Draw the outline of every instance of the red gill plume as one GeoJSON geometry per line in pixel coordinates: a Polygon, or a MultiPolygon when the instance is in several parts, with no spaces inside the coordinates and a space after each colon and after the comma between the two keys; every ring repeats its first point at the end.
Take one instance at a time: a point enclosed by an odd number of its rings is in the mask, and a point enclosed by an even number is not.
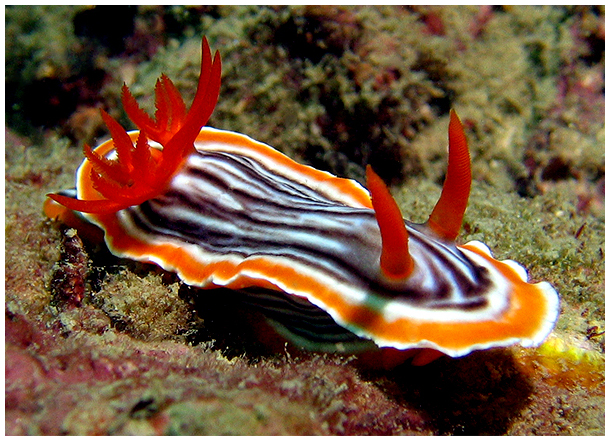
{"type": "Polygon", "coordinates": [[[202,57],[201,70],[196,94],[188,114],[185,105],[177,89],[165,74],[158,80],[155,89],[155,99],[156,111],[154,120],[141,109],[127,87],[123,85],[122,102],[127,114],[140,131],[135,145],[129,135],[119,123],[102,110],[102,116],[110,131],[117,157],[111,159],[98,154],[86,144],[83,152],[92,165],[91,181],[94,188],[102,198],[94,200],[80,200],[58,194],[49,194],[48,197],[71,210],[88,213],[112,213],[134,205],[138,205],[162,192],[187,156],[194,150],[194,141],[201,129],[207,122],[217,102],[220,88],[221,68],[220,54],[216,52],[213,61],[207,40],[204,36],[202,43],[202,57]],[[149,139],[159,143],[164,149],[159,150],[150,146],[149,139]]]}

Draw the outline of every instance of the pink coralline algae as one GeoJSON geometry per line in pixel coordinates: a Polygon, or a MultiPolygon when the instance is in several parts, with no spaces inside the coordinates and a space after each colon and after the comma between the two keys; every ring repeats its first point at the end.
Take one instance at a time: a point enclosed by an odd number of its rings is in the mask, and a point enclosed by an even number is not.
{"type": "MultiPolygon", "coordinates": [[[[370,383],[361,381],[355,369],[338,360],[314,356],[301,361],[282,362],[272,361],[250,364],[242,358],[228,360],[218,352],[172,342],[156,343],[139,342],[111,330],[75,333],[65,336],[38,328],[24,316],[8,313],[6,319],[6,434],[74,435],[133,434],[229,434],[237,435],[338,434],[401,434],[430,433],[420,412],[396,404],[370,383]]],[[[73,315],[73,320],[81,320],[88,315],[84,311],[81,316],[73,315]]]]}

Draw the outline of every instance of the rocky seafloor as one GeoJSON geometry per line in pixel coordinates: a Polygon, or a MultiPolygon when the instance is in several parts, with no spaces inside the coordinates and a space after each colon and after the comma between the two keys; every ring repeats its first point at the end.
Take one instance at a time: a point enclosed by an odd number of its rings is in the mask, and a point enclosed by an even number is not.
{"type": "Polygon", "coordinates": [[[605,13],[604,7],[62,7],[6,7],[5,255],[5,434],[246,434],[477,434],[604,435],[605,399],[604,201],[605,177],[604,77],[605,13]],[[561,295],[561,313],[555,330],[539,349],[508,348],[480,351],[458,359],[442,358],[422,368],[404,364],[388,371],[365,367],[352,357],[303,353],[282,345],[271,349],[258,342],[255,329],[260,318],[232,308],[209,292],[193,290],[158,268],[115,258],[99,243],[42,215],[45,193],[73,186],[74,172],[82,160],[82,146],[107,136],[98,111],[102,107],[130,128],[120,104],[120,87],[125,82],[148,111],[152,111],[154,81],[164,71],[191,102],[198,73],[202,33],[223,56],[223,87],[210,125],[247,134],[278,148],[295,159],[362,182],[365,165],[371,163],[392,188],[406,218],[423,222],[437,199],[446,167],[446,135],[449,108],[455,108],[463,120],[471,148],[474,182],[460,243],[476,239],[487,243],[499,259],[514,259],[528,268],[531,279],[549,281],[561,295]]]}

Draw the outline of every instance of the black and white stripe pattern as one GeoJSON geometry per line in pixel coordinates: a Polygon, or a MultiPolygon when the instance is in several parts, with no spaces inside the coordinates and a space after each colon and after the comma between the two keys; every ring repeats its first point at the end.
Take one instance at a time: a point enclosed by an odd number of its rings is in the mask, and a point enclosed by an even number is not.
{"type": "MultiPolygon", "coordinates": [[[[358,206],[338,192],[322,191],[307,184],[308,177],[277,165],[269,158],[262,158],[245,150],[237,154],[234,146],[211,142],[196,144],[197,149],[163,195],[118,213],[119,219],[130,234],[155,243],[166,242],[192,246],[194,258],[206,266],[227,258],[235,262],[259,256],[290,265],[302,273],[328,284],[345,295],[350,302],[364,304],[389,317],[411,316],[425,319],[429,316],[441,321],[474,321],[499,314],[507,307],[506,290],[504,281],[484,260],[459,249],[454,244],[435,238],[422,226],[406,222],[410,237],[410,251],[415,263],[414,273],[404,281],[392,282],[383,276],[379,267],[381,248],[380,234],[373,210],[358,206]]],[[[320,307],[336,318],[341,315],[331,306],[319,302],[314,293],[297,293],[320,307]]],[[[267,271],[263,276],[280,288],[283,284],[267,271]]],[[[364,334],[344,323],[340,323],[360,335],[364,334]]]]}
{"type": "MultiPolygon", "coordinates": [[[[280,331],[302,347],[316,350],[346,352],[374,345],[398,349],[433,348],[452,356],[462,356],[476,349],[515,344],[532,347],[542,342],[554,326],[560,306],[557,292],[547,282],[528,283],[526,270],[514,261],[496,261],[484,244],[475,241],[456,248],[455,243],[440,238],[423,225],[404,222],[409,233],[409,250],[414,263],[413,271],[406,280],[392,281],[380,270],[381,237],[368,192],[357,183],[298,164],[268,146],[241,134],[203,127],[195,143],[196,150],[183,163],[164,193],[139,205],[109,214],[82,213],[82,217],[103,229],[109,250],[117,256],[156,263],[166,270],[176,272],[185,284],[206,289],[226,288],[245,294],[245,302],[267,315],[280,331]]],[[[77,198],[87,200],[92,196],[91,166],[86,159],[77,172],[77,198]]],[[[107,158],[116,158],[116,152],[105,143],[98,147],[107,158]]],[[[133,140],[138,132],[130,132],[133,140]]]]}

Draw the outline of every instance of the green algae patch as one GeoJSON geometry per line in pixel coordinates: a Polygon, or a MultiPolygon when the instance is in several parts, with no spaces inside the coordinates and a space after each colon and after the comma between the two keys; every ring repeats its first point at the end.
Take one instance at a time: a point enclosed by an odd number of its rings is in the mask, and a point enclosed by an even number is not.
{"type": "Polygon", "coordinates": [[[178,338],[191,326],[192,313],[185,301],[179,297],[179,283],[168,285],[162,283],[162,276],[153,274],[142,276],[127,271],[123,271],[115,275],[108,275],[99,292],[92,293],[92,302],[108,315],[115,327],[136,338],[148,341],[159,341],[167,339],[178,338]]]}

